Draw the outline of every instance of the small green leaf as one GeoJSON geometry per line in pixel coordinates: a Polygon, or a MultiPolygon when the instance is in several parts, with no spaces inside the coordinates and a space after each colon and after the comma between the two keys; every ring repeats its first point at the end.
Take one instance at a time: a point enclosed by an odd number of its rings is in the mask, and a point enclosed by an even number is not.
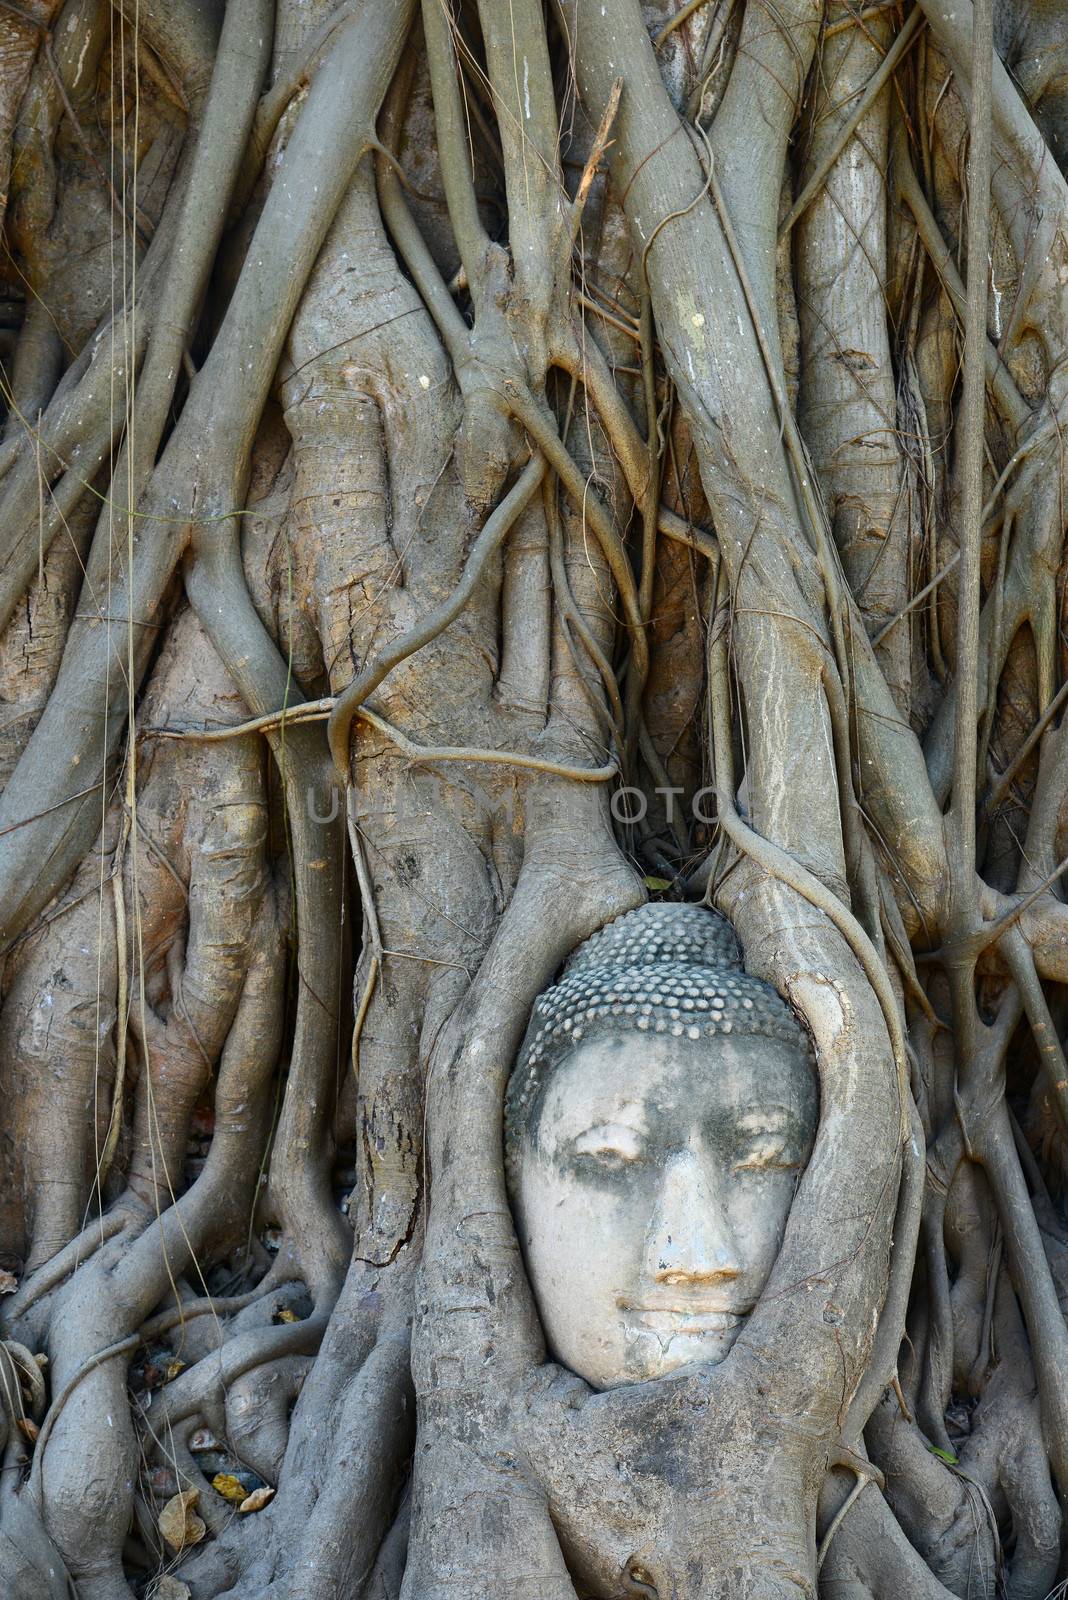
{"type": "Polygon", "coordinates": [[[951,1465],[958,1465],[959,1458],[952,1452],[933,1445],[928,1445],[929,1451],[943,1461],[951,1465]]]}
{"type": "Polygon", "coordinates": [[[647,888],[652,891],[657,892],[668,890],[671,886],[670,880],[654,876],[645,876],[644,883],[647,888]]]}

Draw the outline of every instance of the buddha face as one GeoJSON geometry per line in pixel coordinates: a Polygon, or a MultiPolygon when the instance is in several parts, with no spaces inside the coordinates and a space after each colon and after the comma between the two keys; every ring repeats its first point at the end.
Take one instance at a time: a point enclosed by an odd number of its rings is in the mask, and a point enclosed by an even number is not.
{"type": "Polygon", "coordinates": [[[655,1378],[697,1363],[716,1363],[724,1359],[770,1277],[796,1186],[811,1149],[818,1114],[812,1069],[800,1052],[777,1040],[745,1035],[694,1040],[626,1033],[580,1044],[556,1067],[520,1140],[515,1201],[518,1227],[542,1323],[555,1358],[599,1389],[655,1378]]]}

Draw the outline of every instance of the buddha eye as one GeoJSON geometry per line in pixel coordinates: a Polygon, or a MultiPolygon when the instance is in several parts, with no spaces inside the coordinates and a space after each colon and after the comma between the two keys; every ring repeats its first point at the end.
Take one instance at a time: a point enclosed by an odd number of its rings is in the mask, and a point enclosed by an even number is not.
{"type": "Polygon", "coordinates": [[[640,1136],[633,1127],[617,1124],[604,1124],[595,1126],[578,1135],[572,1146],[575,1155],[592,1162],[605,1170],[616,1171],[641,1159],[642,1145],[640,1136]]]}
{"type": "Polygon", "coordinates": [[[774,1106],[753,1106],[738,1117],[733,1126],[734,1154],[732,1165],[733,1172],[761,1172],[797,1171],[801,1166],[798,1136],[794,1119],[786,1108],[774,1106]]]}
{"type": "Polygon", "coordinates": [[[774,1132],[752,1136],[740,1142],[733,1167],[733,1171],[786,1171],[795,1170],[801,1165],[788,1147],[788,1139],[785,1132],[774,1132]]]}

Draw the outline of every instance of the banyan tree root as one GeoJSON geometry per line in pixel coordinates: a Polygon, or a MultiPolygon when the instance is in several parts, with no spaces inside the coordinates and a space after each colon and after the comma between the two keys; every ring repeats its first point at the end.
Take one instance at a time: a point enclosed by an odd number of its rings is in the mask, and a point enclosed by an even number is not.
{"type": "Polygon", "coordinates": [[[5,219],[0,452],[0,1447],[0,1587],[18,1600],[514,1596],[1044,1600],[1066,1582],[1061,1499],[1068,1490],[1068,1070],[1062,1038],[1068,965],[1063,658],[1068,80],[1056,5],[823,3],[441,0],[393,4],[28,2],[0,8],[0,161],[5,219]],[[532,1002],[579,940],[650,895],[713,902],[809,1030],[819,1063],[821,1125],[768,1287],[724,1365],[599,1393],[551,1358],[515,1235],[502,1173],[501,1102],[532,1002]]]}

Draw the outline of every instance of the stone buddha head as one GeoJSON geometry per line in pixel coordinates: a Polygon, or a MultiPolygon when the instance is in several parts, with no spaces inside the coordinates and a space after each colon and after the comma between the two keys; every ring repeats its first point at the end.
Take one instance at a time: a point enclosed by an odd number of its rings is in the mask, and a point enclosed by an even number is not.
{"type": "Polygon", "coordinates": [[[812,1148],[819,1110],[810,1043],[791,1010],[770,986],[744,973],[734,933],[725,919],[701,906],[658,903],[627,913],[578,946],[557,983],[539,996],[509,1084],[506,1107],[506,1165],[517,1226],[541,1320],[554,1357],[599,1389],[656,1378],[688,1366],[723,1361],[762,1292],[777,1256],[797,1183],[812,1148]]]}

